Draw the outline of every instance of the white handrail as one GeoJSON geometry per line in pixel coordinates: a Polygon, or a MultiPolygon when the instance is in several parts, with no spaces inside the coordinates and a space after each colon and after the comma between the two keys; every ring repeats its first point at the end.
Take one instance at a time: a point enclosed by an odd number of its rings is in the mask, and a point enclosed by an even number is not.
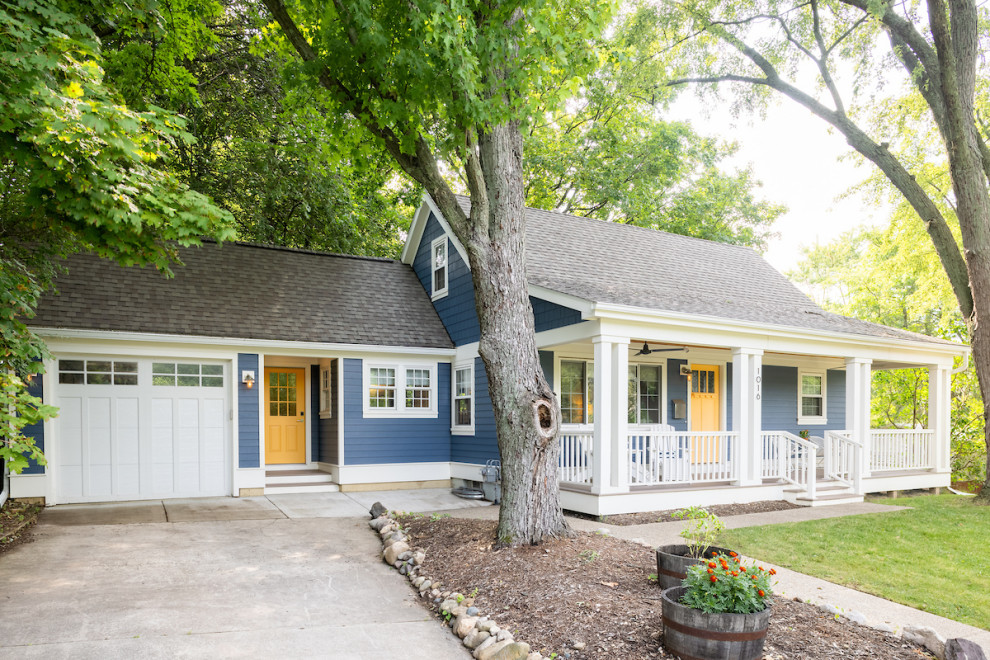
{"type": "Polygon", "coordinates": [[[630,485],[654,485],[674,483],[698,483],[735,480],[738,462],[735,458],[739,435],[733,432],[686,432],[674,431],[672,427],[663,425],[629,425],[627,436],[627,455],[629,463],[630,485]]]}
{"type": "Polygon", "coordinates": [[[778,478],[805,489],[808,499],[814,499],[817,486],[817,475],[816,460],[818,447],[813,443],[786,431],[764,431],[761,436],[762,446],[762,457],[761,475],[765,478],[778,478]]]}
{"type": "Polygon", "coordinates": [[[862,483],[862,456],[863,448],[862,444],[852,439],[850,431],[825,431],[825,477],[852,486],[855,494],[859,495],[863,494],[862,483]]]}
{"type": "Polygon", "coordinates": [[[934,431],[930,429],[873,429],[870,433],[871,437],[870,450],[870,468],[872,472],[881,471],[920,469],[929,469],[934,467],[933,450],[934,431]]]}

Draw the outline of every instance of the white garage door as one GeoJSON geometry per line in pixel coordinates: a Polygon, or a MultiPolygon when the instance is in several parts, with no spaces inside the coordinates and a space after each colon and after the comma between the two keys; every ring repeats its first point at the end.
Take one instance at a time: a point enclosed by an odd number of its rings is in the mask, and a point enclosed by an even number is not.
{"type": "Polygon", "coordinates": [[[56,421],[57,500],[61,503],[229,495],[228,391],[230,366],[206,360],[174,359],[143,359],[97,356],[59,357],[55,404],[61,409],[56,421]]]}

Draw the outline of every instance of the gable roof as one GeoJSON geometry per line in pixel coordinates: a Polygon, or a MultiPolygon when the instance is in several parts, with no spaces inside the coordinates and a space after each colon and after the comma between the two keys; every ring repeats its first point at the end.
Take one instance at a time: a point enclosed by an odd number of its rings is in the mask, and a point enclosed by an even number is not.
{"type": "MultiPolygon", "coordinates": [[[[634,226],[527,208],[526,213],[526,265],[529,284],[599,304],[609,304],[779,326],[959,346],[954,342],[847,317],[823,310],[753,249],[634,226]]],[[[470,198],[458,195],[458,203],[467,214],[470,210],[470,198]]]]}
{"type": "Polygon", "coordinates": [[[45,294],[31,325],[39,327],[85,329],[252,339],[448,349],[453,345],[427,295],[412,269],[395,260],[338,255],[241,243],[208,244],[178,250],[183,266],[173,267],[175,277],[169,280],[152,268],[125,267],[90,255],[73,255],[67,262],[68,272],[57,279],[58,294],[45,294]]]}

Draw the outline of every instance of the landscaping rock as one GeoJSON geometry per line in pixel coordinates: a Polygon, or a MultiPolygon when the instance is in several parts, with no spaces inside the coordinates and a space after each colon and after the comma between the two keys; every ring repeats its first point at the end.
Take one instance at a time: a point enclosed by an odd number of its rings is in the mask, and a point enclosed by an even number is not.
{"type": "Polygon", "coordinates": [[[382,517],[373,519],[369,522],[369,526],[376,531],[378,531],[383,527],[391,521],[386,518],[382,517]]]}
{"type": "Polygon", "coordinates": [[[413,555],[413,563],[417,565],[421,565],[425,560],[425,554],[421,551],[416,551],[413,555]]]}
{"type": "Polygon", "coordinates": [[[473,630],[478,619],[478,617],[464,615],[457,616],[455,625],[453,627],[454,632],[461,638],[465,638],[473,630]]]}
{"type": "Polygon", "coordinates": [[[528,644],[520,642],[509,641],[498,642],[486,649],[476,656],[478,660],[525,660],[529,654],[530,648],[528,644]]]}
{"type": "Polygon", "coordinates": [[[490,634],[486,631],[478,630],[476,628],[465,637],[464,636],[463,644],[467,647],[473,650],[479,646],[486,640],[490,638],[490,634]]]}
{"type": "Polygon", "coordinates": [[[842,614],[841,610],[833,605],[829,603],[823,603],[819,606],[822,611],[834,616],[842,614]]]}
{"type": "Polygon", "coordinates": [[[513,636],[511,632],[504,630],[499,630],[496,636],[499,641],[509,641],[513,640],[513,636]]]}
{"type": "Polygon", "coordinates": [[[442,601],[439,608],[441,612],[452,612],[454,608],[458,605],[457,601],[454,599],[447,599],[442,601]]]}
{"type": "Polygon", "coordinates": [[[412,583],[415,588],[420,589],[426,581],[425,577],[420,576],[415,578],[412,583]]]}
{"type": "Polygon", "coordinates": [[[961,638],[951,638],[946,641],[944,646],[945,652],[945,660],[987,660],[985,655],[981,647],[975,643],[967,639],[961,638]]]}
{"type": "Polygon", "coordinates": [[[852,609],[851,611],[847,612],[842,615],[847,621],[860,625],[866,625],[867,620],[865,616],[861,613],[852,609]]]}
{"type": "Polygon", "coordinates": [[[480,619],[477,625],[478,629],[488,632],[492,632],[493,628],[497,633],[498,627],[494,621],[486,617],[480,619]]]}
{"type": "Polygon", "coordinates": [[[471,606],[469,606],[466,613],[469,616],[477,616],[479,615],[479,611],[477,607],[471,606]]]}
{"type": "Polygon", "coordinates": [[[409,547],[405,542],[396,542],[386,548],[384,554],[385,562],[391,565],[395,563],[399,554],[409,549],[409,547]]]}
{"type": "Polygon", "coordinates": [[[945,638],[938,634],[933,628],[926,626],[915,626],[909,625],[904,627],[902,633],[902,637],[907,640],[923,646],[936,656],[940,660],[945,660],[945,638]]]}
{"type": "Polygon", "coordinates": [[[379,533],[382,538],[384,538],[390,534],[395,530],[395,525],[390,521],[379,529],[379,533]]]}
{"type": "Polygon", "coordinates": [[[576,650],[580,651],[585,649],[587,645],[583,642],[572,642],[572,647],[576,650]]]}
{"type": "Polygon", "coordinates": [[[486,639],[477,647],[473,650],[472,656],[477,659],[481,653],[495,645],[497,641],[494,636],[490,636],[490,637],[486,639]]]}
{"type": "Polygon", "coordinates": [[[881,622],[873,625],[871,627],[878,631],[893,635],[896,632],[893,626],[889,625],[891,624],[881,622]]]}
{"type": "Polygon", "coordinates": [[[400,554],[398,558],[403,561],[407,561],[410,560],[413,555],[412,551],[407,551],[400,554]]]}
{"type": "Polygon", "coordinates": [[[531,651],[529,655],[527,656],[527,660],[543,660],[543,658],[542,654],[536,651],[531,651]]]}
{"type": "Polygon", "coordinates": [[[387,513],[387,509],[379,502],[375,502],[372,506],[370,510],[370,514],[372,519],[378,518],[386,513],[387,513]]]}

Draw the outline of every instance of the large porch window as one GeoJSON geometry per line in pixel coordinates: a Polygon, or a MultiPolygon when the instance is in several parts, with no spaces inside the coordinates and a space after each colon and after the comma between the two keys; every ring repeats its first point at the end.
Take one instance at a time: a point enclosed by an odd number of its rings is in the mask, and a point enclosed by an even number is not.
{"type": "Polygon", "coordinates": [[[574,361],[562,360],[560,381],[561,393],[561,411],[563,424],[590,424],[594,422],[593,414],[594,382],[592,367],[592,363],[584,361],[574,361]]]}
{"type": "Polygon", "coordinates": [[[632,424],[658,424],[662,422],[661,415],[661,367],[657,365],[649,365],[641,364],[629,366],[628,399],[628,422],[632,424]]]}

